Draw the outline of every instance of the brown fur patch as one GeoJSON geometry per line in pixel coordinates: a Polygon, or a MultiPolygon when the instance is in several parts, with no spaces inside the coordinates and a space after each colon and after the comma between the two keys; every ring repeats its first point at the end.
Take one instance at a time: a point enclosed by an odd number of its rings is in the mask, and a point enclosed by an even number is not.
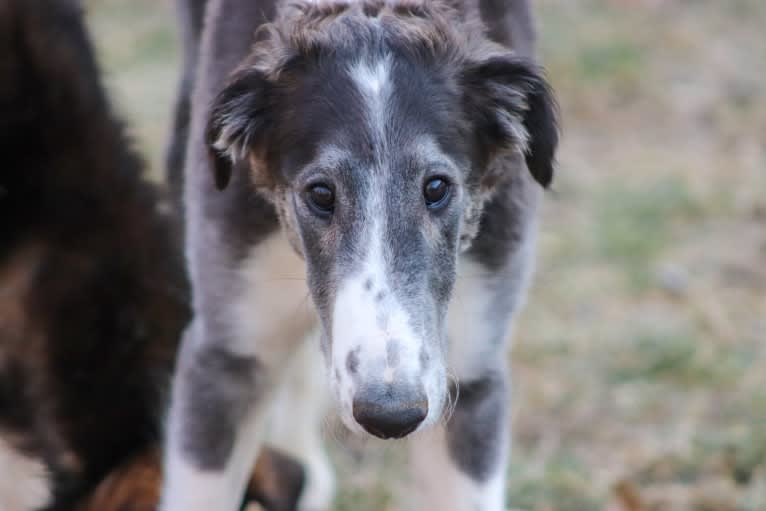
{"type": "MultiPolygon", "coordinates": [[[[127,461],[114,470],[96,487],[94,491],[77,506],[76,511],[155,511],[159,503],[162,481],[162,468],[160,451],[156,449],[151,449],[127,461]]],[[[270,448],[263,448],[248,485],[246,500],[260,503],[269,511],[290,511],[294,509],[301,492],[304,478],[302,467],[294,460],[270,448]]]]}

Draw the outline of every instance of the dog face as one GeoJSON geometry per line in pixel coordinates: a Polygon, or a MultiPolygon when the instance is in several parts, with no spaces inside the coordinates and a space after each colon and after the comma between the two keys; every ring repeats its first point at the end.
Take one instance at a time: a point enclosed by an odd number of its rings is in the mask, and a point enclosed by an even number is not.
{"type": "Polygon", "coordinates": [[[458,253],[476,236],[483,203],[497,183],[522,168],[507,166],[514,155],[524,154],[530,171],[543,186],[552,178],[552,157],[557,139],[553,99],[537,68],[484,41],[480,46],[460,34],[461,29],[481,32],[458,21],[453,12],[436,2],[428,6],[401,8],[370,5],[302,8],[270,27],[248,63],[236,72],[213,106],[207,135],[218,187],[226,187],[234,163],[247,160],[254,180],[275,204],[293,245],[306,261],[310,291],[324,330],[323,348],[343,419],[349,427],[385,438],[400,437],[440,420],[447,400],[445,317],[453,284],[458,253]]]}

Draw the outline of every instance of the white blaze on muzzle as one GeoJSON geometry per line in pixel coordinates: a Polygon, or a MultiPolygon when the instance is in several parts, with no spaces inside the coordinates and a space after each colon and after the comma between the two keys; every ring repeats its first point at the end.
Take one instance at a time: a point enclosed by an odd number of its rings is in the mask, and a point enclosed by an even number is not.
{"type": "Polygon", "coordinates": [[[370,380],[382,381],[387,383],[402,382],[411,382],[419,377],[420,369],[418,359],[423,342],[410,326],[410,317],[398,300],[389,284],[388,273],[383,252],[380,228],[377,224],[373,227],[369,248],[364,261],[351,277],[340,283],[333,312],[332,329],[332,359],[335,367],[348,370],[351,364],[356,379],[361,385],[370,380]],[[351,363],[348,357],[351,353],[351,363]]]}
{"type": "Polygon", "coordinates": [[[397,240],[384,240],[386,211],[385,188],[383,181],[387,158],[386,129],[389,100],[393,92],[390,77],[391,63],[389,55],[375,61],[360,60],[349,67],[349,74],[365,102],[367,129],[375,142],[377,164],[382,167],[366,174],[370,180],[359,192],[366,196],[358,198],[365,204],[364,224],[359,233],[365,237],[360,256],[349,275],[340,275],[332,314],[331,353],[332,373],[343,420],[352,430],[359,431],[361,427],[370,433],[383,438],[402,437],[423,425],[435,422],[441,413],[446,392],[445,372],[440,354],[433,352],[435,346],[413,329],[413,318],[418,320],[423,311],[408,310],[392,286],[391,273],[386,256],[387,244],[397,240]]]}
{"type": "Polygon", "coordinates": [[[332,327],[332,373],[337,375],[335,383],[344,422],[353,430],[360,432],[359,426],[371,433],[384,438],[404,436],[421,425],[433,423],[441,411],[445,384],[438,382],[445,372],[436,364],[423,365],[424,353],[430,361],[438,358],[411,326],[410,312],[403,307],[390,286],[379,222],[372,225],[369,247],[362,262],[352,275],[340,283],[333,310],[332,327]]]}

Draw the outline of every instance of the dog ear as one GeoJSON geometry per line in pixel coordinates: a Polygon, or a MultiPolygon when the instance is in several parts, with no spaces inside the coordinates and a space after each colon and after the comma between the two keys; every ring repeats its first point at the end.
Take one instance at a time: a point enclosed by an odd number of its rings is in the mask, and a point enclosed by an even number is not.
{"type": "Polygon", "coordinates": [[[545,187],[552,183],[554,158],[559,136],[557,120],[558,107],[551,89],[545,78],[541,68],[528,60],[509,54],[489,58],[468,67],[463,75],[468,113],[474,120],[480,142],[485,150],[491,153],[516,146],[522,148],[527,166],[535,180],[545,187]]]}
{"type": "Polygon", "coordinates": [[[206,141],[217,189],[224,190],[230,181],[233,167],[239,162],[249,158],[262,162],[263,152],[268,145],[267,141],[272,125],[271,113],[272,86],[263,72],[253,69],[245,69],[234,74],[225,88],[221,91],[213,102],[206,130],[206,141]]]}

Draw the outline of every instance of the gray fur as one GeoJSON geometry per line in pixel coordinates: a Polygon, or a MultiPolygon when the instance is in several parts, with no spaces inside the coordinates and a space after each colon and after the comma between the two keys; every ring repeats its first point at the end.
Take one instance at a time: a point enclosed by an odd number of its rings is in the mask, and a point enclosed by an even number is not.
{"type": "Polygon", "coordinates": [[[355,376],[358,371],[359,367],[359,352],[361,348],[360,346],[349,352],[347,358],[346,366],[348,371],[350,375],[355,376]]]}
{"type": "Polygon", "coordinates": [[[181,206],[186,144],[189,136],[191,108],[191,97],[194,84],[194,76],[197,68],[199,49],[205,10],[208,0],[176,0],[176,4],[181,35],[181,41],[183,52],[182,72],[178,88],[178,94],[174,111],[173,124],[170,138],[166,152],[166,177],[176,206],[181,206]]]}
{"type": "Polygon", "coordinates": [[[455,463],[468,475],[477,482],[481,483],[496,472],[503,451],[501,444],[505,442],[507,426],[507,387],[504,374],[496,374],[488,373],[476,381],[462,382],[459,388],[459,397],[453,388],[453,392],[458,400],[447,427],[447,440],[450,454],[455,463]]]}
{"type": "MultiPolygon", "coordinates": [[[[181,425],[180,433],[184,454],[198,467],[207,470],[219,470],[223,468],[231,455],[237,426],[255,403],[262,391],[261,382],[257,381],[260,372],[257,360],[235,355],[212,343],[202,350],[188,350],[195,342],[186,338],[180,360],[180,369],[176,376],[177,392],[174,398],[181,406],[181,412],[186,419],[181,425]]],[[[194,329],[189,329],[187,335],[193,335],[194,329]]]]}
{"type": "Polygon", "coordinates": [[[539,198],[537,185],[522,175],[516,174],[507,181],[498,185],[496,191],[484,206],[478,227],[479,232],[467,252],[473,259],[483,265],[488,272],[520,271],[518,266],[509,265],[515,255],[529,239],[530,232],[536,224],[539,198]]]}
{"type": "MultiPolygon", "coordinates": [[[[262,390],[256,386],[260,369],[256,360],[242,361],[227,350],[230,328],[226,299],[237,293],[241,286],[238,276],[231,269],[236,268],[248,249],[279,228],[274,207],[259,196],[244,172],[237,173],[234,185],[222,193],[210,193],[214,190],[204,139],[204,132],[210,104],[230,73],[247,53],[253,41],[254,28],[265,21],[264,12],[269,12],[269,2],[250,2],[239,0],[210,0],[207,12],[207,25],[211,28],[203,33],[197,70],[184,70],[184,77],[196,74],[185,173],[185,209],[187,229],[187,256],[190,262],[189,270],[193,288],[195,323],[183,341],[183,353],[179,360],[176,378],[176,394],[173,405],[182,419],[177,433],[184,450],[201,469],[220,470],[229,459],[237,424],[262,390]],[[218,22],[222,17],[227,19],[225,26],[218,22]]],[[[185,63],[193,66],[196,59],[190,58],[185,63]]],[[[181,137],[173,143],[182,144],[181,137]]]]}
{"type": "Polygon", "coordinates": [[[400,359],[400,347],[398,341],[395,339],[391,339],[387,342],[386,349],[387,358],[386,362],[388,367],[394,368],[399,365],[400,359]]]}
{"type": "Polygon", "coordinates": [[[203,33],[193,98],[192,122],[186,154],[185,189],[185,201],[187,233],[187,252],[194,295],[194,312],[203,319],[204,336],[218,336],[231,329],[224,317],[227,297],[233,295],[240,285],[237,276],[231,272],[250,248],[278,229],[277,216],[273,206],[260,195],[247,175],[245,164],[235,175],[235,183],[225,191],[215,192],[204,136],[210,105],[229,75],[246,55],[254,40],[254,28],[266,21],[275,8],[274,2],[249,2],[241,0],[209,0],[205,24],[210,28],[203,33]]]}
{"type": "Polygon", "coordinates": [[[534,58],[535,54],[536,32],[529,0],[479,0],[481,17],[488,29],[488,35],[495,41],[511,48],[520,55],[530,58],[534,58]]]}
{"type": "Polygon", "coordinates": [[[238,422],[259,403],[281,368],[265,366],[257,359],[235,355],[231,300],[244,292],[240,271],[253,248],[281,228],[306,264],[308,288],[322,328],[322,347],[329,363],[333,346],[333,307],[341,285],[351,277],[363,278],[363,294],[381,307],[374,326],[386,332],[392,322],[384,306],[396,302],[408,313],[408,326],[421,343],[412,351],[403,337],[388,336],[379,359],[367,359],[364,338],[347,352],[333,373],[336,386],[349,381],[355,384],[354,415],[367,430],[381,437],[397,437],[416,429],[422,411],[439,410],[441,395],[430,401],[423,383],[409,378],[383,382],[382,369],[398,372],[412,354],[419,372],[438,375],[446,389],[448,343],[445,323],[461,256],[479,264],[486,279],[496,281],[481,291],[495,299],[478,320],[493,325],[481,339],[449,339],[449,343],[467,343],[486,358],[479,374],[455,375],[464,381],[447,433],[448,452],[458,467],[477,482],[483,482],[502,465],[507,393],[503,363],[507,321],[518,308],[530,270],[539,185],[550,182],[556,142],[555,105],[543,76],[530,59],[534,53],[534,35],[528,0],[459,2],[456,16],[436,3],[402,10],[374,1],[302,26],[323,7],[278,8],[276,1],[210,0],[201,37],[199,16],[204,0],[184,0],[186,55],[170,169],[179,167],[178,147],[185,142],[185,95],[194,83],[189,141],[185,156],[185,202],[189,267],[194,293],[195,337],[187,336],[177,372],[173,409],[183,450],[200,469],[220,471],[229,460],[238,422]],[[381,93],[377,107],[352,70],[358,65],[386,66],[389,93],[381,93]],[[423,202],[423,183],[432,176],[448,178],[455,193],[441,210],[430,210],[423,202]],[[325,218],[311,209],[305,193],[316,182],[331,185],[336,197],[335,210],[325,218]],[[365,277],[365,265],[375,226],[380,229],[383,279],[365,277]],[[487,35],[497,43],[514,45],[516,55],[484,38],[478,19],[488,23],[487,35]],[[411,17],[416,22],[390,28],[395,16],[411,17]],[[387,23],[365,19],[387,9],[387,23]],[[275,18],[278,22],[265,30],[255,30],[275,18]]]}

